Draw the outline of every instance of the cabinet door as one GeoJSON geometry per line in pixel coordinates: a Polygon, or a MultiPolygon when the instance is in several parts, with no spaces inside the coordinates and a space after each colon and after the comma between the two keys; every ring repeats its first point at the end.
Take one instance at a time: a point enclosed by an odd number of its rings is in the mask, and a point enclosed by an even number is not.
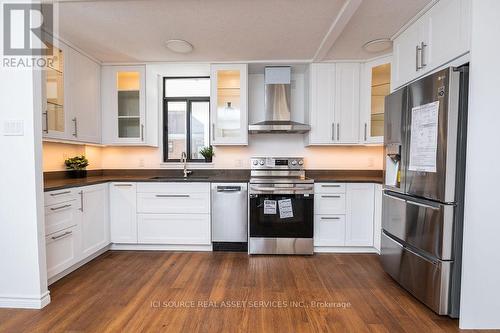
{"type": "Polygon", "coordinates": [[[81,259],[81,236],[79,226],[75,226],[70,228],[62,230],[58,232],[46,237],[46,253],[47,275],[49,279],[67,269],[77,262],[81,259]]]}
{"type": "Polygon", "coordinates": [[[417,21],[395,39],[393,45],[393,69],[391,73],[391,90],[395,90],[399,87],[414,79],[417,75],[418,70],[419,54],[416,48],[420,46],[419,36],[420,37],[421,22],[417,21]]]}
{"type": "Polygon", "coordinates": [[[360,63],[336,63],[335,78],[335,112],[334,117],[335,127],[335,143],[350,144],[354,144],[359,143],[359,134],[360,78],[360,63]]]}
{"type": "Polygon", "coordinates": [[[365,63],[363,67],[361,84],[360,127],[360,140],[364,143],[384,143],[384,121],[385,97],[390,94],[391,76],[391,68],[392,56],[389,56],[365,63]]]}
{"type": "Polygon", "coordinates": [[[335,64],[327,63],[313,63],[310,68],[310,105],[308,119],[311,129],[307,136],[307,144],[312,145],[317,145],[332,144],[334,141],[335,127],[334,120],[334,100],[335,68],[335,64]]]}
{"type": "Polygon", "coordinates": [[[82,219],[82,254],[84,258],[96,252],[109,244],[109,233],[108,208],[108,199],[107,184],[102,184],[98,185],[88,186],[80,188],[82,219]]]}
{"type": "Polygon", "coordinates": [[[248,140],[248,73],[247,64],[219,64],[211,66],[211,132],[213,145],[248,145],[248,140]]]}
{"type": "Polygon", "coordinates": [[[428,72],[444,64],[465,53],[469,50],[470,26],[469,0],[439,0],[422,18],[423,24],[425,28],[421,30],[422,35],[420,39],[424,42],[423,55],[422,72],[428,72]]]}
{"type": "Polygon", "coordinates": [[[68,98],[68,106],[71,116],[71,139],[82,142],[97,143],[101,143],[101,115],[100,82],[101,70],[99,65],[87,57],[74,50],[69,48],[67,54],[69,61],[69,65],[66,69],[66,73],[65,78],[69,84],[65,92],[68,98]]]}
{"type": "Polygon", "coordinates": [[[110,219],[111,241],[112,243],[133,244],[137,243],[137,219],[136,196],[136,183],[110,183],[110,219]]]}
{"type": "Polygon", "coordinates": [[[107,144],[124,145],[142,145],[146,143],[145,138],[145,100],[145,66],[102,66],[102,97],[103,143],[107,144]]]}
{"type": "Polygon", "coordinates": [[[374,214],[374,184],[368,183],[352,183],[347,184],[346,197],[346,246],[373,246],[374,214]]]}
{"type": "Polygon", "coordinates": [[[345,246],[345,215],[315,215],[314,234],[314,246],[345,246]]]}
{"type": "Polygon", "coordinates": [[[210,230],[210,214],[138,214],[138,242],[142,244],[166,244],[189,245],[211,245],[210,230]]]}

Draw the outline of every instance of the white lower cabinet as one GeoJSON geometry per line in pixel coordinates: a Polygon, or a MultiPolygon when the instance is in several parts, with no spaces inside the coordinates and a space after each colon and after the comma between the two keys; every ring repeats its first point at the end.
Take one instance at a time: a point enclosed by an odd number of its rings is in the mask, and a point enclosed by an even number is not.
{"type": "Polygon", "coordinates": [[[112,243],[131,244],[136,244],[138,240],[137,237],[137,200],[136,183],[110,183],[110,231],[111,235],[110,239],[112,243]]]}
{"type": "Polygon", "coordinates": [[[374,246],[374,184],[368,183],[315,183],[315,206],[314,229],[314,246],[319,248],[338,247],[355,247],[370,248],[374,246]]]}
{"type": "Polygon", "coordinates": [[[211,245],[210,228],[210,214],[138,214],[138,243],[144,244],[201,245],[211,245]]]}
{"type": "Polygon", "coordinates": [[[74,226],[52,234],[46,237],[46,253],[47,277],[50,278],[62,272],[77,262],[81,256],[81,234],[79,226],[74,226]]]}
{"type": "Polygon", "coordinates": [[[96,252],[109,244],[110,242],[108,215],[108,184],[100,184],[80,188],[80,191],[82,207],[81,206],[82,216],[82,256],[84,258],[96,252]]]}

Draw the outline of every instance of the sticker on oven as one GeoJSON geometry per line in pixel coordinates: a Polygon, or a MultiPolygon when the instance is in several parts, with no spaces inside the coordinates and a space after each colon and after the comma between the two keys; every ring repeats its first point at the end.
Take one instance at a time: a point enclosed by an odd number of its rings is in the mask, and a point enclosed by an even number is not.
{"type": "Polygon", "coordinates": [[[276,214],[276,207],[277,203],[276,200],[264,200],[264,214],[267,215],[272,215],[276,214]]]}
{"type": "Polygon", "coordinates": [[[280,217],[282,219],[289,218],[293,218],[293,212],[292,203],[291,199],[285,199],[281,200],[278,200],[278,205],[280,217]]]}

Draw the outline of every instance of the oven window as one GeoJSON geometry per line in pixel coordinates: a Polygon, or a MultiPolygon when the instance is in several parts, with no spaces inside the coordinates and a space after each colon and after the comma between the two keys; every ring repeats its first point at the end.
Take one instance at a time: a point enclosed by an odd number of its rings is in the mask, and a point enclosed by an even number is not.
{"type": "Polygon", "coordinates": [[[251,195],[250,200],[250,237],[256,237],[296,238],[309,238],[313,237],[313,195],[263,194],[251,195]]]}

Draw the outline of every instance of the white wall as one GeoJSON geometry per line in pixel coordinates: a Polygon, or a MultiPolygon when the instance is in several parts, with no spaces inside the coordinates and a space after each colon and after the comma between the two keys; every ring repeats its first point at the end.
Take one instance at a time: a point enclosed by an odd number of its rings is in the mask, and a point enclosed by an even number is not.
{"type": "Polygon", "coordinates": [[[500,109],[498,99],[500,95],[500,68],[498,64],[500,49],[498,38],[500,34],[500,0],[473,0],[472,5],[472,31],[469,110],[465,209],[460,327],[464,329],[473,328],[500,328],[500,218],[499,199],[500,177],[497,171],[500,163],[498,127],[500,123],[500,109]]]}
{"type": "Polygon", "coordinates": [[[0,301],[0,307],[18,307],[39,308],[51,301],[48,295],[45,262],[45,244],[43,214],[43,202],[41,153],[41,77],[39,72],[35,76],[32,70],[4,70],[0,68],[0,154],[1,158],[0,167],[0,301]],[[20,120],[24,122],[24,136],[4,136],[4,122],[8,120],[20,120]]]}

